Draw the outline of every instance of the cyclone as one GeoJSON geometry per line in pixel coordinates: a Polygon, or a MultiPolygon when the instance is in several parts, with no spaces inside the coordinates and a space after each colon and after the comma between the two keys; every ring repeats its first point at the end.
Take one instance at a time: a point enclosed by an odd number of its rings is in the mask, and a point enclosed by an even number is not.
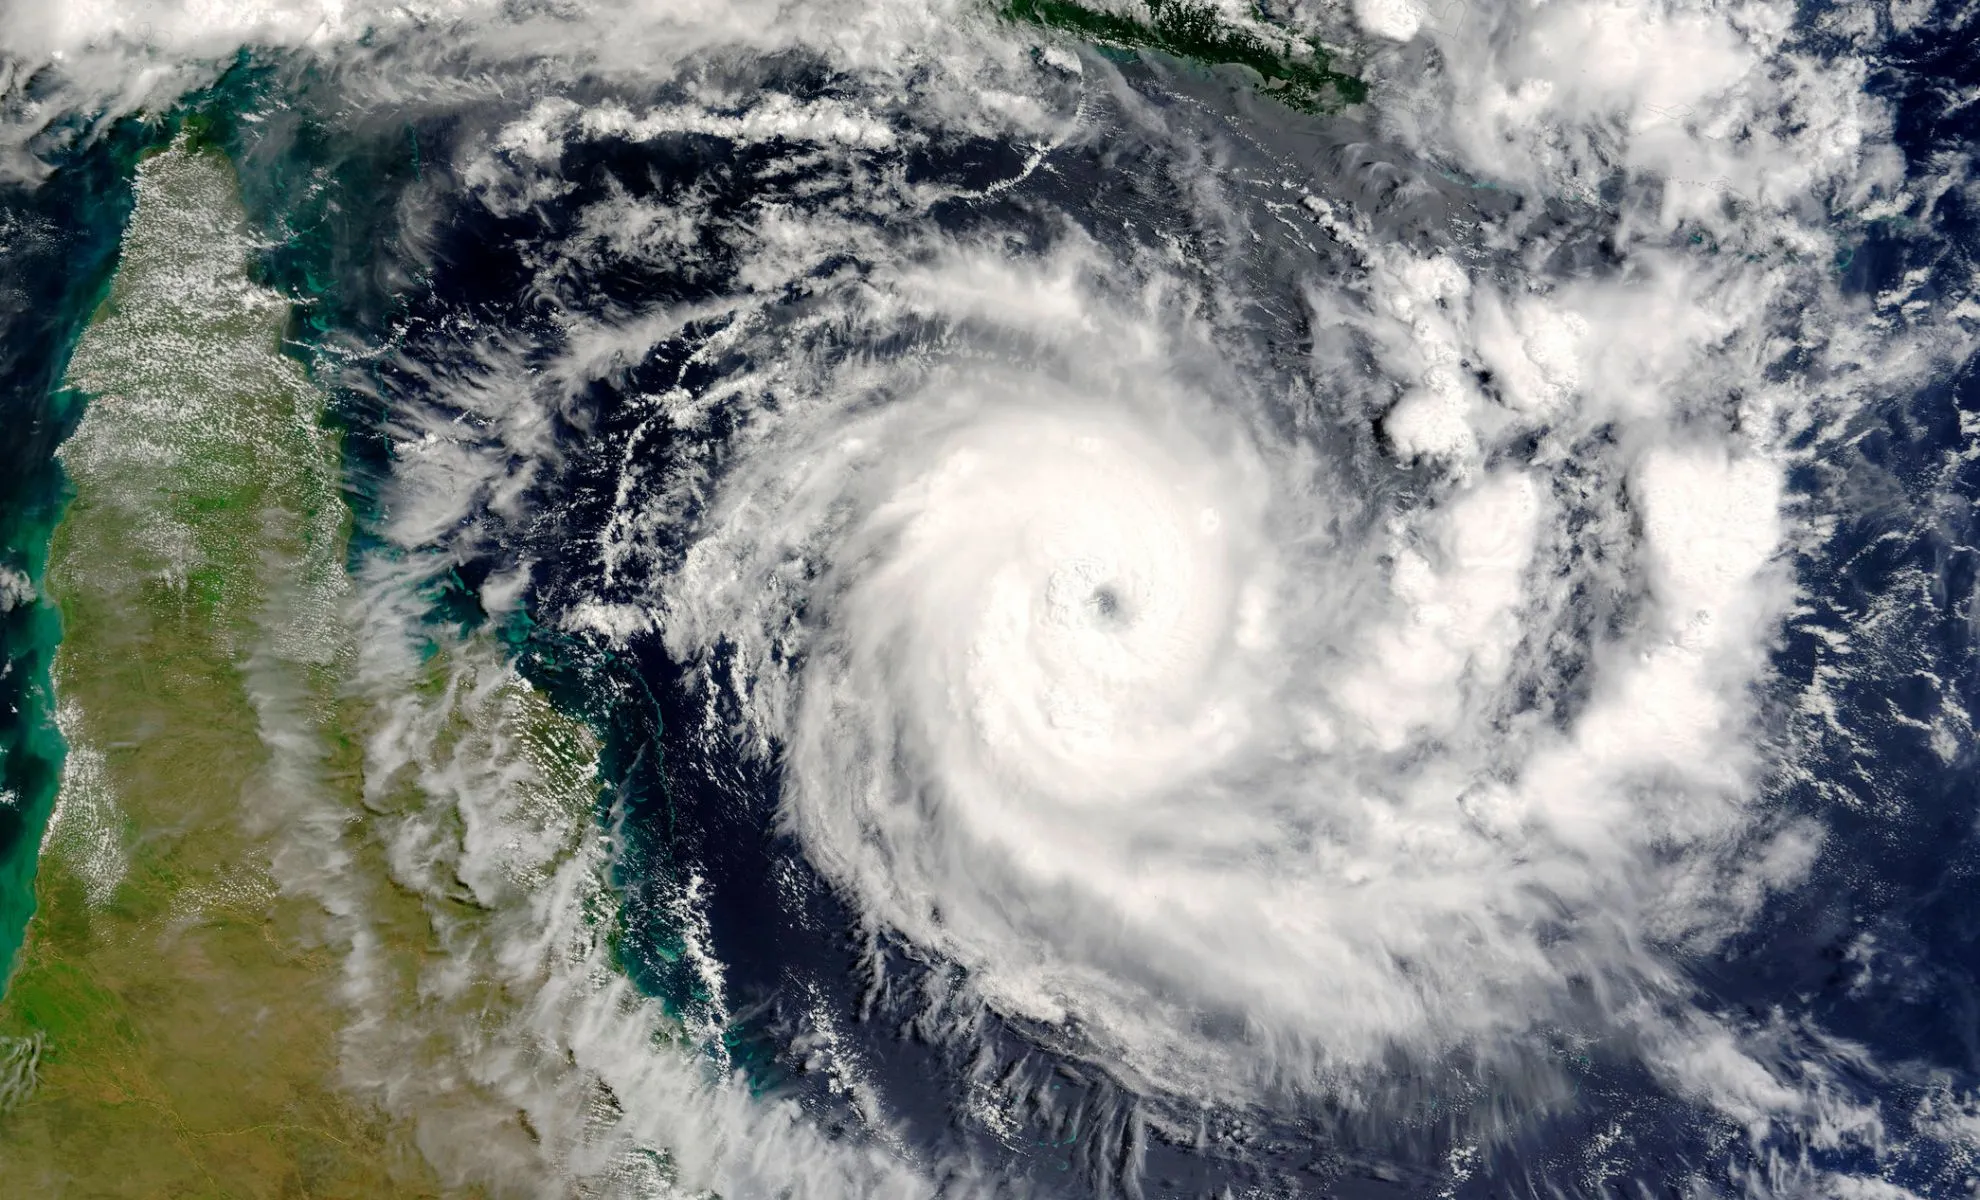
{"type": "MultiPolygon", "coordinates": [[[[1340,1095],[1397,1052],[1433,1064],[1464,1053],[1490,1059],[1597,987],[1621,1010],[1669,990],[1658,934],[1713,924],[1717,900],[1672,882],[1750,874],[1713,850],[1745,832],[1740,762],[1690,763],[1685,755],[1751,718],[1736,696],[1744,631],[1770,615],[1779,469],[1760,454],[1707,447],[1647,453],[1626,477],[1645,518],[1633,564],[1578,563],[1549,531],[1570,499],[1544,464],[1492,466],[1377,509],[1354,490],[1354,466],[1285,434],[1296,413],[1219,360],[1213,332],[1180,312],[1128,311],[1079,283],[1091,256],[1069,249],[1048,294],[962,259],[898,281],[940,352],[806,376],[803,401],[760,416],[665,589],[665,636],[683,657],[719,656],[743,695],[741,736],[779,764],[781,820],[870,925],[963,972],[970,994],[1149,1091],[1242,1103],[1272,1094],[1340,1095]],[[1564,596],[1577,589],[1633,590],[1649,626],[1619,646],[1568,629],[1564,596]],[[1564,660],[1596,676],[1579,705],[1542,715],[1530,697],[1554,686],[1564,660]]],[[[858,319],[902,320],[892,306],[858,319]]]]}

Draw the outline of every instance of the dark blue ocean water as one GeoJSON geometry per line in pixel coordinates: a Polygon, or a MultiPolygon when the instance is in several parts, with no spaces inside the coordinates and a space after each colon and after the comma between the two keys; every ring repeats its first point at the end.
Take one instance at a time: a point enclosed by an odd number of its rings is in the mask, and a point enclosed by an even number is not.
{"type": "MultiPolygon", "coordinates": [[[[643,986],[684,1010],[706,1005],[668,901],[685,872],[705,879],[712,946],[727,968],[728,1054],[761,1092],[798,1095],[823,1126],[857,1130],[859,1117],[797,1049],[819,1004],[848,1018],[871,1081],[920,1147],[976,1157],[1061,1195],[1246,1193],[1355,1197],[1434,1195],[1460,1140],[1452,1110],[1492,1104],[1491,1084],[1457,1090],[1455,1073],[1402,1081],[1393,1106],[1355,1115],[1314,1104],[1275,1113],[1209,1113],[1190,1137],[1160,1136],[1148,1102],[1053,1046],[1052,1034],[975,1014],[965,1037],[928,1014],[926,986],[952,969],[901,946],[868,946],[854,917],[774,826],[775,770],[713,753],[697,738],[681,669],[650,636],[614,652],[555,632],[571,605],[615,595],[584,548],[611,517],[616,461],[646,393],[705,387],[743,364],[698,354],[718,327],[689,327],[561,413],[561,469],[537,486],[520,521],[485,511],[450,536],[431,596],[435,623],[486,624],[476,597],[488,575],[525,558],[538,563],[525,607],[497,630],[556,700],[605,734],[609,809],[624,822],[625,962],[643,986]],[[953,1119],[974,1074],[1028,1098],[1014,1150],[953,1119]]],[[[1561,1041],[1576,1097],[1557,1111],[1529,1117],[1455,1195],[1668,1195],[1700,1176],[1729,1189],[1790,1159],[1878,1174],[1924,1195],[1969,1194],[1971,1163],[1908,1125],[1926,1099],[1980,1088],[1980,814],[1971,737],[1945,755],[1924,727],[1980,702],[1975,516],[1980,460],[1961,457],[1980,428],[1980,365],[1970,363],[1918,394],[1886,396],[1852,441],[1803,467],[1795,485],[1839,516],[1834,537],[1796,564],[1811,605],[1777,647],[1776,727],[1786,742],[1801,689],[1829,667],[1841,724],[1870,738],[1816,737],[1774,787],[1777,811],[1814,817],[1829,833],[1812,876],[1719,953],[1687,963],[1708,1006],[1736,1026],[1779,1026],[1785,1074],[1822,1062],[1885,1115],[1891,1153],[1879,1164],[1783,1135],[1755,1148],[1658,1086],[1625,1049],[1561,1041]],[[1617,1124],[1626,1128],[1627,1190],[1576,1173],[1583,1148],[1617,1124]],[[1843,661],[1822,629],[1851,635],[1843,661]]],[[[296,348],[332,391],[346,437],[348,496],[360,520],[352,558],[382,552],[380,494],[392,468],[389,414],[408,404],[445,404],[443,381],[473,372],[477,332],[554,356],[561,336],[534,284],[581,210],[612,188],[692,203],[711,224],[774,201],[815,204],[851,179],[784,172],[781,147],[686,134],[570,148],[556,168],[570,190],[509,218],[490,215],[448,171],[459,146],[528,106],[350,117],[332,81],[281,58],[249,59],[185,108],[240,166],[248,207],[275,245],[261,266],[265,280],[311,302],[296,322],[296,348]]],[[[67,351],[109,277],[137,148],[171,132],[122,126],[92,144],[44,146],[50,177],[0,195],[0,562],[37,574],[62,491],[52,452],[76,414],[57,386],[67,351]]],[[[1038,248],[1067,217],[1101,241],[1185,233],[1161,146],[1127,140],[1074,152],[994,199],[937,209],[945,228],[1038,248]]],[[[54,627],[45,611],[0,612],[0,783],[21,800],[0,810],[0,953],[13,945],[59,756],[45,689],[54,627]]],[[[1897,104],[1900,147],[1922,180],[1940,150],[1980,140],[1980,113],[1959,98],[1980,83],[1980,24],[1928,26],[1893,47],[1871,87],[1897,104]]],[[[1334,164],[1335,186],[1366,201],[1404,177],[1426,186],[1387,215],[1396,237],[1494,217],[1511,199],[1369,151],[1363,129],[1277,113],[1260,149],[1334,164]]],[[[1848,231],[1854,249],[1835,265],[1852,291],[1871,296],[1921,267],[1947,292],[1972,274],[1980,217],[1956,187],[1922,220],[1891,219],[1848,231]]],[[[696,256],[618,263],[566,278],[556,303],[572,312],[636,312],[727,293],[735,266],[712,236],[696,256]]],[[[1259,360],[1294,371],[1309,352],[1293,281],[1311,253],[1290,243],[1257,248],[1259,360]]],[[[1016,176],[1021,148],[924,129],[927,139],[886,165],[921,179],[967,186],[1016,176]]],[[[853,84],[794,56],[735,68],[797,98],[845,95],[853,84]]],[[[1149,95],[1237,105],[1257,102],[1154,61],[1128,69],[1149,95]]],[[[1353,461],[1379,463],[1378,430],[1343,419],[1353,461]]],[[[1599,260],[1599,230],[1562,241],[1599,260]]],[[[685,100],[666,87],[627,102],[685,100]]]]}

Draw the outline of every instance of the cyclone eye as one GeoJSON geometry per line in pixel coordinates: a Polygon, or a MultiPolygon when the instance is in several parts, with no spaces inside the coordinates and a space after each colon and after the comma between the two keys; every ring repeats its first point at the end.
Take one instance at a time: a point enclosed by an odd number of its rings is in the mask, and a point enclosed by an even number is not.
{"type": "Polygon", "coordinates": [[[1123,626],[1131,622],[1123,600],[1116,588],[1110,584],[1103,584],[1095,587],[1088,597],[1087,606],[1097,624],[1110,627],[1123,626]]]}

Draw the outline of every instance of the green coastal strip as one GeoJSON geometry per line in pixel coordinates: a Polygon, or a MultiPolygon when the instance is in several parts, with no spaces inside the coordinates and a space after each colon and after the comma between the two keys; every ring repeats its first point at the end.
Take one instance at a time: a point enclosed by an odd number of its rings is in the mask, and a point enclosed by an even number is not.
{"type": "Polygon", "coordinates": [[[1213,6],[1182,0],[1148,0],[1146,20],[1120,12],[1058,0],[1009,0],[999,12],[1006,20],[1063,31],[1098,45],[1123,50],[1151,50],[1207,65],[1239,65],[1257,73],[1264,81],[1265,90],[1289,106],[1307,112],[1331,111],[1366,100],[1366,84],[1355,76],[1330,70],[1328,53],[1312,40],[1288,34],[1273,39],[1227,21],[1213,6]]]}

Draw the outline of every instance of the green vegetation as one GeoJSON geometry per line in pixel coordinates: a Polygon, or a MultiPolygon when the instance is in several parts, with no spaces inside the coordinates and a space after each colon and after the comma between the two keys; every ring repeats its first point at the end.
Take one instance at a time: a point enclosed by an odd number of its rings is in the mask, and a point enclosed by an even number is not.
{"type": "Polygon", "coordinates": [[[1201,63],[1242,65],[1262,76],[1266,90],[1290,106],[1305,111],[1327,111],[1366,100],[1366,85],[1355,76],[1331,71],[1326,51],[1309,40],[1286,35],[1280,45],[1252,30],[1227,23],[1214,7],[1183,0],[1149,0],[1146,22],[1119,12],[1058,0],[1008,0],[1000,14],[1007,20],[1062,30],[1100,45],[1128,50],[1149,49],[1201,63]]]}

